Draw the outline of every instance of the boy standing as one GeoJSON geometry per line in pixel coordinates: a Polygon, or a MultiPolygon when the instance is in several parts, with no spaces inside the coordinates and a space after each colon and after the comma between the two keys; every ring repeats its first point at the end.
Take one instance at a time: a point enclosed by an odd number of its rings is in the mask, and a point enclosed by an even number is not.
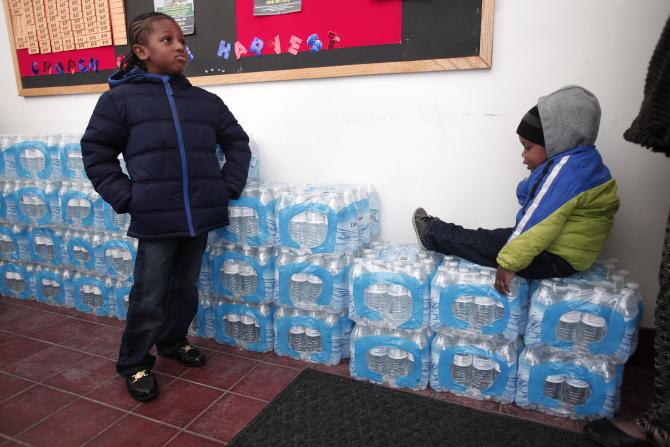
{"type": "Polygon", "coordinates": [[[594,145],[600,124],[600,107],[597,99],[590,91],[578,86],[567,86],[539,99],[537,104],[523,118],[517,130],[523,148],[522,157],[530,172],[530,176],[519,183],[517,193],[521,208],[517,214],[515,228],[485,229],[469,230],[428,215],[422,207],[415,210],[412,219],[418,242],[426,249],[461,257],[481,265],[497,268],[495,287],[500,293],[509,294],[510,283],[515,274],[531,279],[569,276],[576,272],[588,269],[598,257],[613,223],[613,218],[619,207],[616,184],[594,145]]]}

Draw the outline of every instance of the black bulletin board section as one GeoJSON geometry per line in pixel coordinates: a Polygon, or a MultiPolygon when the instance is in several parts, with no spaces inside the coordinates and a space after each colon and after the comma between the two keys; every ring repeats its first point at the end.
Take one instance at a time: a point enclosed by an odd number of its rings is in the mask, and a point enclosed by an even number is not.
{"type": "MultiPolygon", "coordinates": [[[[223,29],[226,36],[236,36],[235,0],[194,0],[196,34],[186,36],[188,46],[195,56],[185,74],[197,85],[369,74],[446,70],[468,68],[490,68],[490,58],[493,0],[404,0],[402,7],[402,42],[398,45],[384,45],[323,50],[317,53],[302,51],[296,55],[285,52],[257,57],[244,57],[235,61],[234,51],[228,60],[216,56],[223,29]],[[422,61],[431,61],[435,64],[415,64],[422,61]],[[342,66],[351,67],[340,71],[342,66]],[[282,73],[278,77],[272,73],[282,73]]],[[[47,87],[98,85],[103,92],[106,82],[114,70],[104,70],[97,73],[78,73],[74,75],[59,75],[22,77],[23,94],[30,95],[31,88],[52,91],[44,94],[77,93],[73,91],[60,92],[47,87]]],[[[152,0],[132,0],[125,3],[127,24],[138,14],[154,9],[152,0]]],[[[128,46],[119,46],[114,48],[117,55],[128,53],[128,46]]]]}

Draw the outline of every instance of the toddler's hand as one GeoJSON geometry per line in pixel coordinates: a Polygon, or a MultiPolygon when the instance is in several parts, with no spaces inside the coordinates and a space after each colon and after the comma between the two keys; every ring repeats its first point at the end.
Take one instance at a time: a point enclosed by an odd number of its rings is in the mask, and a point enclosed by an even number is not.
{"type": "Polygon", "coordinates": [[[504,295],[510,295],[510,286],[511,282],[514,277],[515,273],[511,271],[505,269],[501,267],[498,267],[496,273],[494,285],[495,289],[500,293],[504,295]]]}

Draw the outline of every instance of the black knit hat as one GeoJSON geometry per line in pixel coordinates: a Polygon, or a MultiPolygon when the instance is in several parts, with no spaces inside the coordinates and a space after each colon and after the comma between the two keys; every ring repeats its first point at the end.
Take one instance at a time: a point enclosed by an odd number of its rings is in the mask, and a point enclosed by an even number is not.
{"type": "Polygon", "coordinates": [[[538,107],[534,106],[523,117],[516,131],[518,135],[525,139],[541,146],[545,146],[544,136],[540,117],[538,107]]]}

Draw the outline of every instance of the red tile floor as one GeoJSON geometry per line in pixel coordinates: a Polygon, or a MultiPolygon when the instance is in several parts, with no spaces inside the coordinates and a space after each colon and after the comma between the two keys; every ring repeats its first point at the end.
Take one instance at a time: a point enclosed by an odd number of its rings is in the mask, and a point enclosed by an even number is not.
{"type": "MultiPolygon", "coordinates": [[[[0,297],[0,446],[30,445],[35,446],[186,446],[225,445],[305,367],[348,376],[347,363],[332,367],[306,364],[270,353],[257,353],[236,349],[204,339],[192,339],[208,356],[208,365],[202,368],[190,369],[159,356],[155,368],[161,388],[161,395],[152,402],[139,403],[127,396],[124,380],[115,374],[114,363],[124,322],[111,318],[96,317],[38,303],[21,301],[0,297]]],[[[616,419],[617,424],[631,434],[637,434],[633,418],[647,407],[653,396],[653,371],[628,369],[624,380],[622,409],[616,419]]],[[[419,394],[496,413],[502,413],[576,431],[581,430],[583,423],[487,401],[477,401],[427,389],[419,394]]]]}

